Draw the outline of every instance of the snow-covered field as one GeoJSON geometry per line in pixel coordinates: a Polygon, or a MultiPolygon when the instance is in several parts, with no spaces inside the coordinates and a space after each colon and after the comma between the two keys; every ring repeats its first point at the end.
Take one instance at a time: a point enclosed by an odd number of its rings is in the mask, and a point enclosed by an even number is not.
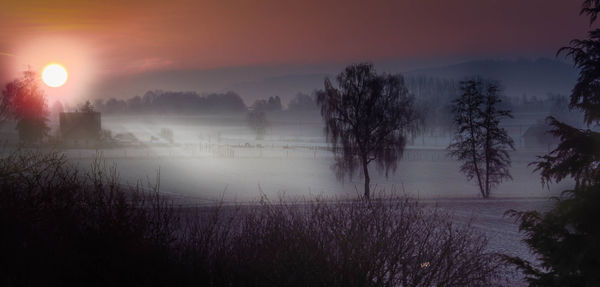
{"type": "MultiPolygon", "coordinates": [[[[244,125],[240,125],[241,118],[233,118],[230,122],[218,125],[186,121],[168,126],[175,132],[176,145],[162,146],[149,144],[144,147],[135,147],[101,150],[68,150],[67,154],[72,161],[84,168],[89,166],[98,151],[108,163],[116,165],[122,182],[132,184],[140,181],[154,183],[160,169],[160,191],[179,199],[180,204],[210,204],[220,200],[236,202],[256,201],[262,194],[274,200],[281,196],[291,199],[308,199],[317,197],[344,199],[357,197],[363,187],[362,179],[359,175],[343,182],[338,181],[330,167],[333,162],[333,155],[327,149],[318,123],[272,125],[265,140],[257,141],[244,125]]],[[[476,185],[467,181],[459,171],[459,163],[446,157],[445,146],[450,139],[430,137],[415,140],[415,145],[408,146],[397,170],[386,178],[384,174],[373,167],[371,171],[372,182],[377,190],[394,191],[404,193],[430,206],[436,205],[454,215],[454,220],[459,223],[470,223],[487,236],[491,251],[533,259],[519,232],[514,219],[503,215],[509,209],[524,210],[545,210],[552,204],[549,198],[572,186],[572,182],[566,181],[546,187],[542,186],[539,176],[529,164],[539,155],[544,154],[545,150],[518,150],[510,155],[514,161],[510,170],[514,180],[503,183],[492,192],[492,199],[482,200],[476,185]]],[[[102,125],[114,132],[132,132],[143,142],[156,135],[162,126],[157,124],[158,120],[129,121],[117,118],[108,120],[102,125]]]]}
{"type": "MultiPolygon", "coordinates": [[[[138,180],[154,182],[157,170],[160,169],[160,190],[179,199],[181,204],[210,204],[220,200],[242,202],[257,200],[262,193],[275,200],[282,194],[288,199],[321,197],[342,199],[355,197],[361,192],[362,182],[359,177],[342,183],[338,182],[330,168],[332,157],[328,152],[299,149],[278,149],[264,148],[260,151],[237,148],[234,157],[224,157],[199,153],[192,156],[186,156],[165,150],[154,150],[155,155],[144,156],[141,150],[129,150],[126,157],[116,157],[122,150],[104,151],[105,160],[116,165],[122,181],[133,184],[138,180]]],[[[396,173],[387,178],[374,171],[373,183],[377,185],[377,189],[394,189],[399,192],[405,192],[428,206],[437,206],[453,215],[453,220],[461,224],[469,223],[488,237],[490,251],[520,256],[531,260],[535,259],[522,241],[522,236],[514,219],[503,215],[509,209],[524,210],[545,210],[551,203],[549,197],[568,187],[569,182],[551,186],[551,190],[542,187],[537,175],[531,173],[526,160],[515,160],[511,171],[515,180],[500,185],[493,193],[493,199],[481,200],[475,184],[468,183],[458,171],[458,163],[444,158],[438,159],[435,152],[413,152],[422,156],[412,159],[408,150],[407,159],[399,163],[396,173]]],[[[92,158],[73,159],[83,167],[89,164],[92,158]]],[[[520,285],[518,281],[510,285],[520,285]]]]}
{"type": "MultiPolygon", "coordinates": [[[[256,198],[263,193],[270,197],[275,197],[282,193],[292,197],[309,197],[313,196],[338,197],[353,197],[362,189],[362,177],[347,178],[342,182],[338,181],[330,167],[334,159],[329,151],[321,149],[295,148],[273,148],[215,147],[212,155],[208,152],[165,148],[115,149],[100,151],[107,163],[116,165],[124,182],[134,184],[140,179],[155,181],[156,173],[160,170],[161,191],[208,201],[219,199],[248,201],[256,198]]],[[[434,199],[451,198],[479,198],[478,188],[474,183],[466,181],[465,177],[459,173],[459,163],[446,158],[444,150],[424,150],[408,149],[403,160],[398,165],[396,172],[390,174],[387,178],[373,167],[371,171],[373,183],[377,189],[393,190],[405,192],[416,198],[434,199]]],[[[542,185],[538,176],[528,164],[533,159],[533,155],[514,154],[518,156],[527,156],[531,159],[515,158],[511,170],[513,180],[501,184],[491,195],[496,198],[546,198],[569,187],[571,183],[567,181],[551,186],[549,190],[542,185]]],[[[81,167],[87,167],[97,152],[93,150],[69,150],[68,155],[81,167]]]]}

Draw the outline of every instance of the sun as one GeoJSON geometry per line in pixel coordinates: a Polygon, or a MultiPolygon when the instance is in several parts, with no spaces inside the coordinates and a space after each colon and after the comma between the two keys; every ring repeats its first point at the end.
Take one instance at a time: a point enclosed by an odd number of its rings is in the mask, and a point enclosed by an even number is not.
{"type": "Polygon", "coordinates": [[[50,87],[59,87],[65,84],[68,78],[68,74],[65,68],[59,64],[51,63],[44,67],[42,74],[42,79],[44,83],[50,87]]]}

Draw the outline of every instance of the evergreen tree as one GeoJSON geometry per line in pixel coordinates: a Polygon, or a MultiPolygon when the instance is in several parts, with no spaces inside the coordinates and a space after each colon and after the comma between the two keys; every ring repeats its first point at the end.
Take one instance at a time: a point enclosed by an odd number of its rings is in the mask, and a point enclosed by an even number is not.
{"type": "MultiPolygon", "coordinates": [[[[508,212],[520,220],[520,230],[524,232],[526,237],[525,241],[536,255],[541,263],[541,267],[517,257],[507,257],[506,259],[524,272],[530,286],[600,286],[600,223],[598,219],[600,215],[600,143],[600,134],[589,129],[578,129],[549,116],[548,121],[553,127],[552,134],[560,138],[560,144],[548,154],[539,157],[537,161],[532,163],[541,174],[543,183],[558,182],[567,177],[573,178],[576,182],[575,188],[564,192],[550,211],[543,213],[536,211],[519,212],[512,210],[508,212]]],[[[585,122],[589,125],[600,123],[600,87],[598,83],[600,79],[600,29],[590,31],[588,39],[571,41],[572,46],[560,49],[559,54],[564,52],[573,59],[580,72],[578,80],[572,91],[569,108],[583,110],[585,122]]],[[[591,24],[595,21],[597,14],[600,10],[600,0],[585,0],[581,12],[590,16],[591,24]]]]}

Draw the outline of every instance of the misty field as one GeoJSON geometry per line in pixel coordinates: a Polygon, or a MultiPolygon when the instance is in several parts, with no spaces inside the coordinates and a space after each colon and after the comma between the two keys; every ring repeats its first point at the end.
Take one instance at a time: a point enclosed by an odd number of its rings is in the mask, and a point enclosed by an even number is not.
{"type": "MultiPolygon", "coordinates": [[[[118,174],[117,182],[136,190],[138,185],[149,192],[158,183],[161,194],[172,200],[177,210],[183,211],[198,207],[209,209],[225,204],[223,219],[228,217],[228,210],[234,210],[236,206],[260,206],[259,201],[265,200],[276,203],[280,200],[293,204],[317,199],[343,205],[360,196],[363,182],[360,175],[339,182],[331,168],[333,156],[322,134],[322,128],[318,118],[299,120],[274,119],[265,138],[260,140],[245,126],[242,117],[219,118],[203,117],[108,117],[103,118],[103,128],[111,131],[115,137],[119,134],[130,134],[137,140],[102,148],[61,148],[58,153],[64,153],[69,162],[82,170],[90,171],[95,161],[100,158],[106,168],[115,167],[118,174]],[[174,142],[166,142],[160,133],[167,128],[174,134],[174,142]]],[[[528,164],[545,150],[519,149],[511,154],[513,161],[511,169],[514,180],[502,184],[494,190],[490,199],[481,199],[476,185],[468,182],[459,171],[459,163],[449,158],[445,147],[451,139],[447,134],[429,133],[410,142],[395,172],[386,177],[373,166],[371,171],[374,194],[383,193],[409,196],[425,206],[452,215],[448,218],[457,226],[469,226],[484,235],[487,240],[485,251],[524,258],[531,261],[536,260],[522,240],[523,236],[513,218],[504,215],[507,210],[543,210],[549,207],[552,201],[548,199],[573,183],[567,181],[547,188],[541,185],[539,177],[528,164]]],[[[522,284],[520,275],[509,267],[503,267],[502,272],[512,286],[522,284]]]]}
{"type": "MultiPolygon", "coordinates": [[[[255,199],[263,193],[271,198],[283,193],[289,197],[323,196],[328,197],[355,197],[363,182],[360,175],[339,182],[330,167],[333,162],[333,155],[327,148],[319,118],[284,120],[275,118],[264,140],[256,140],[252,133],[244,124],[243,118],[236,117],[215,119],[208,117],[167,118],[153,117],[105,117],[102,126],[116,133],[133,133],[142,144],[138,146],[98,150],[90,149],[73,149],[65,150],[68,156],[84,168],[99,153],[106,159],[107,163],[117,165],[124,182],[135,184],[140,178],[154,180],[159,169],[161,189],[165,192],[209,202],[219,199],[245,201],[255,199]],[[159,131],[166,126],[174,132],[175,144],[152,143],[151,139],[160,138],[159,131]]],[[[395,173],[391,173],[388,178],[371,166],[372,182],[377,189],[394,190],[406,193],[417,198],[478,198],[479,194],[476,185],[468,182],[459,171],[459,163],[447,157],[446,145],[450,140],[449,135],[420,136],[408,145],[395,173]]],[[[492,198],[546,198],[570,186],[570,181],[550,186],[550,190],[541,184],[539,176],[528,164],[547,151],[522,149],[517,146],[517,151],[512,153],[512,181],[505,182],[492,192],[492,198]]],[[[515,141],[519,144],[519,129],[515,129],[515,141]]]]}
{"type": "MultiPolygon", "coordinates": [[[[87,169],[98,154],[110,165],[117,167],[121,182],[130,185],[156,183],[159,175],[160,191],[176,200],[176,204],[186,206],[211,205],[221,201],[228,203],[256,202],[262,195],[271,200],[299,200],[316,198],[341,200],[357,198],[361,193],[362,179],[359,175],[339,182],[331,168],[333,157],[326,145],[318,119],[289,123],[279,122],[271,126],[265,140],[256,140],[240,118],[214,120],[209,118],[161,119],[143,118],[134,120],[108,117],[103,126],[115,132],[131,132],[143,143],[138,146],[97,150],[91,149],[69,149],[64,151],[70,160],[83,169],[87,169]],[[151,143],[152,137],[158,138],[159,130],[166,126],[174,131],[175,144],[151,143]]],[[[566,181],[546,187],[541,184],[539,175],[528,165],[547,150],[518,149],[510,154],[513,160],[511,170],[513,180],[504,183],[494,190],[490,200],[481,199],[476,185],[467,181],[459,171],[459,163],[447,157],[445,146],[450,140],[448,135],[417,137],[407,147],[395,173],[391,173],[387,178],[373,167],[372,183],[376,190],[401,193],[417,199],[427,206],[436,206],[454,215],[453,221],[460,224],[470,224],[485,234],[489,241],[488,250],[534,260],[524,242],[513,219],[504,215],[507,210],[545,210],[551,203],[550,197],[569,187],[573,182],[566,181]]]]}

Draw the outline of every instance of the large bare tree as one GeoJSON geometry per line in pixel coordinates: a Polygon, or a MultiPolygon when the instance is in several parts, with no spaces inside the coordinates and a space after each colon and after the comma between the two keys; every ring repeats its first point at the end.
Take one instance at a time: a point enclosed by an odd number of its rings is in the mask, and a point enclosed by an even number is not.
{"type": "Polygon", "coordinates": [[[377,74],[374,68],[371,64],[362,63],[349,66],[337,76],[337,88],[332,84],[329,78],[325,79],[324,90],[317,91],[317,101],[321,109],[321,113],[325,123],[325,131],[328,142],[332,144],[335,161],[334,168],[339,179],[343,180],[346,175],[351,177],[358,170],[364,175],[364,197],[369,200],[370,194],[370,179],[368,165],[374,161],[379,171],[385,170],[385,175],[395,171],[404,151],[407,134],[414,132],[416,115],[413,97],[408,94],[402,75],[377,74]]]}

